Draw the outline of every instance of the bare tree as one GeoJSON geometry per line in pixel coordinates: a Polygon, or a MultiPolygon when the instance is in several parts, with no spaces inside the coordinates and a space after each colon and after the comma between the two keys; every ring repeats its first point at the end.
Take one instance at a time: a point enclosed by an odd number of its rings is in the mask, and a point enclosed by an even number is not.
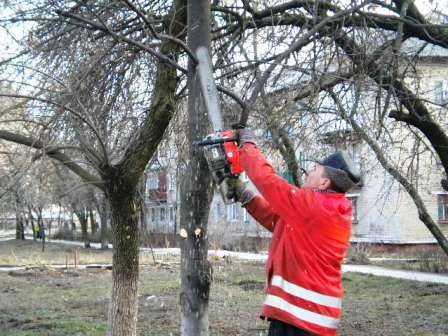
{"type": "MultiPolygon", "coordinates": [[[[310,127],[315,134],[309,134],[307,138],[319,141],[319,134],[324,135],[325,130],[351,128],[344,120],[341,109],[337,114],[322,103],[323,97],[319,92],[364,78],[371,78],[377,86],[377,105],[367,113],[378,118],[367,117],[364,127],[377,130],[375,121],[379,119],[384,127],[387,116],[411,126],[409,134],[417,138],[426,138],[424,147],[440,160],[446,173],[447,167],[445,162],[447,137],[443,121],[435,117],[439,108],[434,109],[435,103],[422,96],[417,86],[411,87],[406,81],[412,78],[418,55],[429,43],[446,49],[446,27],[421,14],[413,2],[396,0],[391,6],[381,2],[364,2],[345,4],[336,1],[326,3],[289,1],[271,5],[243,3],[243,8],[217,8],[228,15],[227,20],[219,30],[223,37],[229,31],[242,38],[235,43],[243,50],[247,60],[244,64],[228,57],[221,57],[220,67],[224,73],[221,77],[233,83],[244,76],[246,84],[243,88],[250,106],[256,106],[252,118],[260,120],[261,128],[271,128],[271,135],[274,142],[294,128],[304,135],[310,127]],[[269,28],[272,32],[264,46],[267,51],[262,53],[260,47],[252,52],[251,57],[247,57],[247,37],[264,35],[269,28]],[[424,41],[419,50],[410,55],[405,52],[404,42],[411,39],[424,41]],[[302,120],[310,120],[305,126],[302,120]],[[274,48],[281,44],[284,48],[274,48]],[[258,104],[253,104],[258,96],[258,104]],[[298,107],[301,102],[304,108],[298,107]]],[[[421,202],[416,202],[422,220],[445,251],[447,242],[444,235],[424,209],[421,202]]],[[[286,163],[297,161],[288,141],[282,141],[279,148],[286,163]]],[[[347,96],[347,90],[333,90],[337,101],[347,96]]],[[[392,141],[398,141],[393,132],[385,130],[392,141]]],[[[247,119],[247,111],[240,120],[244,124],[247,119]]],[[[365,119],[366,115],[359,113],[356,118],[365,119]]],[[[355,98],[350,105],[356,110],[355,98]]],[[[290,171],[297,171],[297,167],[290,167],[290,171]]],[[[400,181],[399,175],[392,174],[400,181]]],[[[364,94],[363,99],[371,99],[364,94]]],[[[445,189],[445,179],[441,184],[445,189]]]]}
{"type": "MultiPolygon", "coordinates": [[[[203,117],[206,113],[200,90],[200,84],[195,61],[190,57],[188,67],[188,113],[187,120],[188,130],[187,134],[188,152],[187,166],[181,188],[180,221],[183,229],[186,233],[181,243],[182,286],[181,291],[181,303],[182,311],[181,334],[187,336],[199,335],[203,336],[208,335],[208,305],[211,281],[211,266],[207,258],[208,244],[206,237],[209,209],[212,196],[210,177],[205,160],[201,152],[193,144],[205,136],[209,123],[207,119],[203,117]]],[[[200,0],[202,1],[188,1],[188,47],[195,52],[200,46],[210,49],[210,1],[200,0]]]]}
{"type": "MultiPolygon", "coordinates": [[[[31,114],[40,118],[35,137],[27,136],[1,129],[0,135],[2,139],[34,148],[47,157],[59,161],[89,184],[93,184],[105,192],[111,209],[114,252],[113,257],[113,282],[108,321],[108,335],[136,335],[138,262],[138,228],[139,212],[136,191],[138,181],[164,133],[176,106],[177,72],[176,58],[183,45],[182,40],[184,7],[180,0],[167,7],[158,3],[148,7],[145,11],[156,14],[151,20],[140,10],[129,2],[98,2],[88,4],[80,2],[71,4],[49,2],[44,6],[27,11],[18,12],[13,22],[30,20],[39,23],[29,35],[29,52],[38,57],[43,55],[31,71],[33,75],[44,73],[38,86],[34,92],[13,96],[29,99],[33,102],[29,107],[41,112],[31,114]],[[36,69],[52,69],[51,73],[36,69]],[[154,40],[153,46],[147,39],[154,40]],[[56,12],[56,16],[47,15],[56,12]]],[[[31,66],[21,63],[20,68],[25,69],[31,66]]],[[[26,49],[20,56],[24,57],[29,53],[26,49]]],[[[11,61],[5,66],[14,66],[11,61]]]]}
{"type": "MultiPolygon", "coordinates": [[[[416,55],[405,55],[402,48],[405,41],[412,38],[446,49],[448,45],[447,28],[420,13],[416,5],[409,1],[394,0],[391,4],[380,1],[329,2],[315,1],[214,1],[210,9],[208,3],[193,0],[189,4],[189,22],[186,26],[185,2],[138,1],[44,2],[45,6],[17,11],[13,18],[3,20],[12,24],[30,22],[34,25],[23,44],[23,50],[3,63],[5,81],[10,82],[10,74],[21,74],[13,84],[23,89],[21,94],[3,94],[27,100],[36,136],[18,134],[7,128],[0,129],[0,138],[35,148],[42,155],[61,162],[86,182],[96,186],[105,192],[111,209],[114,238],[114,280],[108,330],[111,335],[135,334],[136,300],[138,268],[137,237],[139,206],[137,187],[145,166],[157,147],[183,92],[178,83],[186,84],[184,64],[188,62],[189,115],[185,174],[181,210],[181,215],[187,234],[182,246],[182,296],[184,333],[207,333],[207,306],[210,281],[210,268],[206,259],[206,219],[209,209],[210,185],[203,159],[190,144],[205,135],[207,127],[194,70],[194,49],[201,43],[212,50],[216,77],[219,82],[223,104],[231,106],[237,120],[246,126],[251,110],[250,126],[259,125],[263,129],[269,129],[297,183],[300,183],[297,162],[293,157],[296,145],[291,140],[290,131],[308,145],[328,130],[348,126],[341,109],[331,110],[323,102],[321,91],[334,89],[336,101],[343,100],[348,90],[337,89],[355,80],[370,78],[379,93],[377,106],[368,113],[356,115],[373,128],[390,117],[408,126],[412,134],[426,139],[428,150],[441,161],[446,175],[448,165],[446,127],[435,118],[431,106],[417,91],[407,85],[400,63],[406,59],[405,69],[412,70],[416,55]],[[283,90],[290,93],[284,100],[271,98],[283,90]],[[185,26],[190,31],[189,47],[184,44],[185,26]],[[233,88],[240,93],[238,98],[226,88],[233,88]],[[234,108],[235,99],[244,108],[234,108]],[[211,28],[203,20],[210,17],[211,28]]],[[[383,128],[383,132],[392,137],[393,133],[383,128]]]]}

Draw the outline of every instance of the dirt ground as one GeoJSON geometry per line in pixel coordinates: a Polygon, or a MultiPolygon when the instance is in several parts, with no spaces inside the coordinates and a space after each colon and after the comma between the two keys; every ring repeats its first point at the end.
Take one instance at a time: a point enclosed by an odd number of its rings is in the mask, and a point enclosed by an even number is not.
{"type": "MultiPolygon", "coordinates": [[[[43,255],[37,242],[0,242],[0,265],[23,264],[34,267],[18,271],[0,272],[0,336],[54,336],[77,335],[90,336],[105,335],[107,308],[111,287],[111,271],[104,269],[85,269],[51,270],[46,264],[62,264],[74,254],[74,247],[50,245],[43,255]]],[[[348,273],[344,275],[344,284],[346,291],[344,302],[344,313],[339,334],[351,336],[358,335],[435,335],[448,335],[448,286],[429,284],[348,273]]],[[[264,298],[264,265],[260,263],[249,263],[236,260],[213,258],[214,276],[210,301],[210,335],[215,336],[261,336],[266,335],[267,324],[258,318],[258,313],[264,298]]],[[[139,308],[138,331],[140,336],[179,336],[179,289],[180,283],[178,258],[163,258],[163,264],[153,265],[150,256],[143,256],[139,290],[139,308]]],[[[100,251],[79,249],[80,263],[111,263],[111,251],[100,251]]]]}

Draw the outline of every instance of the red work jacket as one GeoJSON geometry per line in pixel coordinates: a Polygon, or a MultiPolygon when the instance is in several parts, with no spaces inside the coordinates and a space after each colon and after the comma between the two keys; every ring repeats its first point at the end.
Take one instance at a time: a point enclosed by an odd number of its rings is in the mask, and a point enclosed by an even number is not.
{"type": "Polygon", "coordinates": [[[279,177],[254,144],[245,144],[240,150],[241,162],[248,176],[262,196],[257,196],[245,206],[248,211],[260,224],[273,233],[266,267],[267,279],[267,296],[260,315],[264,318],[276,319],[318,335],[335,335],[341,315],[341,301],[343,294],[341,264],[348,248],[351,231],[352,205],[344,194],[320,192],[296,187],[279,177]]]}

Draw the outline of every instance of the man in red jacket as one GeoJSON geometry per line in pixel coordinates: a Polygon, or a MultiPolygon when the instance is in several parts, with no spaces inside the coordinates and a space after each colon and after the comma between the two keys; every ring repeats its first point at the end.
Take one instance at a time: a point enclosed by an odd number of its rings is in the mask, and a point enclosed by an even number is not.
{"type": "Polygon", "coordinates": [[[343,194],[360,182],[360,175],[345,152],[337,152],[316,165],[314,169],[309,172],[302,188],[297,187],[278,176],[257,147],[254,135],[248,130],[241,130],[239,134],[240,160],[248,176],[261,195],[257,196],[240,182],[236,182],[235,191],[237,199],[256,220],[272,233],[272,237],[266,269],[267,279],[267,296],[262,308],[261,317],[270,320],[269,336],[328,335],[335,335],[341,316],[341,300],[343,295],[341,266],[348,247],[351,233],[352,209],[351,203],[343,194]]]}

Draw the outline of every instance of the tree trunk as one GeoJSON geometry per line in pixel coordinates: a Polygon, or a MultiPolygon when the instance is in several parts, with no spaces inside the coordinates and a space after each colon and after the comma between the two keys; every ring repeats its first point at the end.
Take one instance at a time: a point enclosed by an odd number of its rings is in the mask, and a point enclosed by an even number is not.
{"type": "Polygon", "coordinates": [[[33,218],[31,206],[28,206],[28,213],[29,221],[31,225],[33,236],[33,241],[36,241],[37,236],[36,235],[36,227],[34,223],[34,218],[33,218]]]}
{"type": "Polygon", "coordinates": [[[139,247],[138,226],[140,211],[136,196],[136,192],[135,188],[128,187],[123,181],[118,183],[108,186],[107,197],[110,203],[112,218],[113,244],[113,263],[112,280],[113,278],[111,301],[109,306],[108,321],[108,336],[135,336],[138,307],[137,287],[138,279],[139,247]]]}
{"type": "MultiPolygon", "coordinates": [[[[180,207],[180,227],[188,234],[181,243],[181,292],[180,296],[182,313],[181,332],[182,336],[205,336],[209,333],[208,310],[209,295],[211,280],[211,266],[207,259],[208,243],[206,238],[207,222],[212,194],[210,177],[206,163],[201,152],[199,152],[190,145],[188,166],[182,184],[182,191],[180,207]]],[[[189,96],[188,105],[188,142],[191,144],[205,136],[208,124],[207,119],[202,116],[206,115],[201,96],[199,82],[195,69],[195,64],[189,60],[188,79],[189,96]]],[[[210,29],[209,25],[210,9],[210,2],[203,0],[189,0],[188,5],[188,43],[191,50],[195,51],[200,46],[210,47],[210,29]]]]}
{"type": "Polygon", "coordinates": [[[88,217],[86,208],[78,209],[73,204],[72,206],[79,221],[81,226],[81,230],[82,236],[81,238],[84,243],[84,247],[86,248],[90,248],[90,243],[88,235],[88,217]]]}
{"type": "Polygon", "coordinates": [[[88,209],[89,217],[91,232],[92,235],[96,234],[97,230],[97,225],[95,219],[95,217],[93,213],[93,210],[90,206],[88,209]]]}
{"type": "Polygon", "coordinates": [[[45,251],[46,241],[46,234],[45,227],[43,223],[43,222],[42,220],[42,225],[40,227],[41,233],[42,247],[41,251],[43,252],[45,251]]]}
{"type": "Polygon", "coordinates": [[[107,238],[107,232],[109,213],[108,205],[106,197],[103,197],[101,203],[99,211],[100,215],[101,226],[100,230],[101,242],[101,247],[102,249],[106,249],[108,248],[108,244],[109,242],[107,238]]]}
{"type": "Polygon", "coordinates": [[[146,203],[146,187],[147,179],[147,175],[146,171],[143,175],[143,176],[138,185],[140,202],[141,202],[140,212],[141,222],[141,230],[146,233],[147,231],[147,217],[148,211],[146,203]]]}
{"type": "Polygon", "coordinates": [[[84,243],[84,247],[86,248],[90,248],[90,243],[88,233],[88,222],[86,213],[83,213],[83,216],[79,216],[78,219],[79,217],[82,233],[82,240],[84,243]]]}
{"type": "Polygon", "coordinates": [[[38,231],[40,234],[40,236],[42,244],[42,252],[46,251],[45,250],[45,227],[43,219],[42,210],[41,206],[40,208],[39,206],[37,209],[38,218],[37,219],[38,231]]]}
{"type": "Polygon", "coordinates": [[[48,237],[51,237],[52,228],[53,224],[53,220],[49,220],[47,230],[48,228],[48,237]]]}
{"type": "MultiPolygon", "coordinates": [[[[28,228],[30,225],[30,223],[28,217],[25,213],[24,211],[23,216],[24,228],[28,228]]],[[[25,212],[25,209],[24,210],[25,212]]]]}
{"type": "Polygon", "coordinates": [[[61,219],[62,207],[60,201],[58,204],[58,210],[59,208],[58,214],[57,224],[58,223],[57,229],[60,230],[62,226],[62,217],[61,219]]]}
{"type": "Polygon", "coordinates": [[[24,229],[23,217],[22,216],[17,209],[16,214],[16,233],[15,238],[18,240],[25,240],[24,229]]]}
{"type": "Polygon", "coordinates": [[[15,206],[16,220],[16,231],[15,238],[18,240],[25,240],[24,229],[24,217],[22,213],[22,209],[18,193],[16,193],[16,202],[15,206]]]}

